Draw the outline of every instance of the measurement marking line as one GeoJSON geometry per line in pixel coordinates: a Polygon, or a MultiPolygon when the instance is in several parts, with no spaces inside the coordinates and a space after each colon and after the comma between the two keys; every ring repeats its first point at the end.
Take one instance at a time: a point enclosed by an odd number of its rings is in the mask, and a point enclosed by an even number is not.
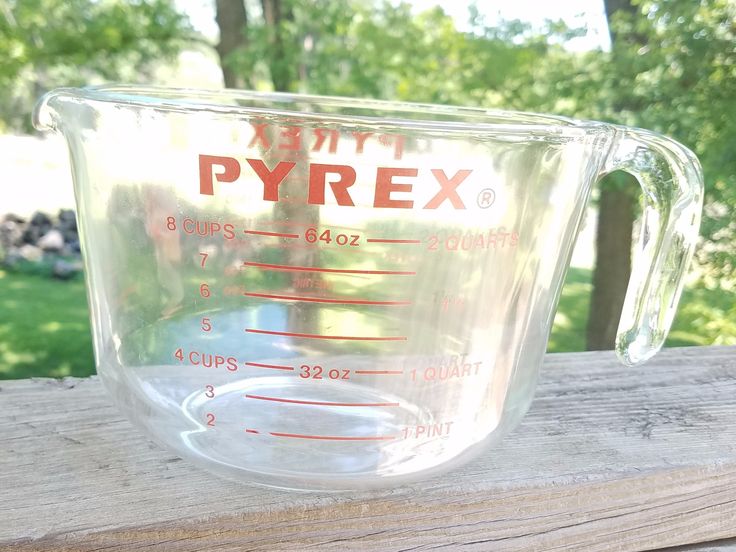
{"type": "Polygon", "coordinates": [[[255,434],[259,434],[261,433],[257,430],[253,429],[245,429],[246,434],[247,433],[255,434]]]}
{"type": "Polygon", "coordinates": [[[357,407],[396,407],[400,406],[398,402],[372,403],[356,403],[338,402],[316,401],[280,398],[249,394],[245,394],[245,398],[276,402],[305,405],[326,406],[357,407]]]}
{"type": "Polygon", "coordinates": [[[267,330],[251,328],[246,328],[244,332],[271,335],[275,335],[316,339],[348,340],[359,341],[407,341],[407,336],[381,336],[377,337],[367,336],[345,336],[318,334],[311,334],[280,331],[267,330]]]}
{"type": "Polygon", "coordinates": [[[277,437],[297,438],[304,439],[321,440],[344,441],[374,441],[393,440],[397,439],[397,436],[337,436],[315,435],[298,434],[275,432],[269,432],[269,435],[277,437]]]}
{"type": "Polygon", "coordinates": [[[281,237],[288,238],[298,238],[301,236],[298,234],[277,232],[263,231],[248,230],[244,230],[245,234],[257,235],[266,236],[281,237]]]}
{"type": "Polygon", "coordinates": [[[355,370],[354,373],[358,375],[402,375],[404,370],[355,370]]]}
{"type": "Polygon", "coordinates": [[[372,238],[368,238],[365,240],[369,243],[378,243],[401,244],[421,244],[421,240],[401,239],[392,239],[372,238]]]}
{"type": "Polygon", "coordinates": [[[273,369],[284,370],[289,370],[293,371],[295,367],[291,366],[259,363],[253,362],[245,362],[245,365],[253,367],[273,369]]]}
{"type": "Polygon", "coordinates": [[[253,262],[245,261],[242,265],[260,268],[267,270],[284,271],[318,272],[323,273],[350,274],[392,275],[416,275],[415,271],[374,270],[346,269],[340,269],[312,267],[285,265],[281,265],[253,262]]]}
{"type": "Polygon", "coordinates": [[[351,299],[331,298],[311,296],[297,296],[261,293],[249,292],[243,292],[244,296],[259,298],[294,301],[298,301],[318,303],[343,304],[362,305],[393,306],[403,306],[410,305],[411,301],[377,301],[362,299],[351,299]]]}

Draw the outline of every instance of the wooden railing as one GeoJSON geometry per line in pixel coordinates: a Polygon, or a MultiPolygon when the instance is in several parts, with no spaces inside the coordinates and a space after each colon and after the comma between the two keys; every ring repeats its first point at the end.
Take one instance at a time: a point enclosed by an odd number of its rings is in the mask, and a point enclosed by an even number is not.
{"type": "Polygon", "coordinates": [[[274,491],[225,481],[198,470],[149,441],[118,414],[97,379],[0,381],[0,549],[17,550],[423,550],[648,550],[718,541],[709,545],[688,546],[677,550],[726,550],[735,545],[724,539],[736,538],[736,347],[668,349],[641,368],[624,368],[610,352],[547,355],[533,407],[522,425],[498,447],[451,475],[387,491],[327,494],[274,491]]]}

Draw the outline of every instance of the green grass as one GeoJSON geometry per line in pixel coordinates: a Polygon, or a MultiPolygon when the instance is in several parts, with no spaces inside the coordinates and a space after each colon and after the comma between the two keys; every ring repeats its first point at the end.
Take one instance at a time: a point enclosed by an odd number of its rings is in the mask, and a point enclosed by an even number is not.
{"type": "Polygon", "coordinates": [[[694,287],[687,288],[684,293],[671,331],[665,346],[716,345],[736,345],[736,291],[729,291],[718,288],[710,288],[701,284],[694,287]]]}
{"type": "MultiPolygon", "coordinates": [[[[681,299],[674,322],[665,346],[670,347],[709,345],[736,345],[736,293],[721,289],[707,287],[701,281],[686,288],[681,299]]],[[[581,351],[585,349],[585,330],[591,290],[591,271],[586,269],[571,268],[568,272],[560,300],[552,334],[548,346],[549,352],[581,351]]]]}
{"type": "MultiPolygon", "coordinates": [[[[82,277],[66,282],[54,280],[42,275],[4,272],[0,270],[0,379],[11,379],[38,376],[86,376],[94,373],[94,367],[86,297],[82,277]]],[[[685,291],[667,346],[707,345],[712,344],[736,344],[736,301],[733,293],[718,289],[709,289],[699,284],[685,291]]],[[[589,270],[573,268],[568,272],[548,348],[550,352],[579,351],[585,349],[585,327],[591,289],[589,270]]]]}
{"type": "Polygon", "coordinates": [[[42,275],[13,273],[0,270],[0,379],[11,379],[41,376],[61,377],[70,375],[87,376],[95,372],[86,296],[82,277],[66,282],[54,280],[42,275]]]}
{"type": "Polygon", "coordinates": [[[560,352],[581,351],[585,350],[585,328],[589,306],[592,287],[591,282],[591,270],[570,267],[567,274],[554,322],[553,330],[548,343],[548,352],[560,352]]]}

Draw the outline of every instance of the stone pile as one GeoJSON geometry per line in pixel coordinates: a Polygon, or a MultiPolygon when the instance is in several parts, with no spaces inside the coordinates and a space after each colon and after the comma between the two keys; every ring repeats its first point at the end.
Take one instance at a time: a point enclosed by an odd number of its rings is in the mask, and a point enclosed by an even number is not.
{"type": "Polygon", "coordinates": [[[55,219],[43,212],[35,212],[29,219],[13,214],[7,214],[0,219],[0,266],[11,270],[30,265],[44,265],[50,267],[51,276],[61,279],[68,279],[81,272],[82,268],[79,239],[75,214],[73,210],[61,209],[55,219]]]}

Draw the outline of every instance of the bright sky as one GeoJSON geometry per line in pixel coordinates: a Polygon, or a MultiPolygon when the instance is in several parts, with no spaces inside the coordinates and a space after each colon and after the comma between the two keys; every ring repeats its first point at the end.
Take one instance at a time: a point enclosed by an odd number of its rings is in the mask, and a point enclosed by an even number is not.
{"type": "MultiPolygon", "coordinates": [[[[535,27],[541,27],[547,19],[556,20],[563,19],[570,27],[586,27],[588,34],[569,43],[568,48],[575,50],[585,50],[600,47],[607,49],[609,45],[609,40],[604,12],[603,0],[475,0],[480,12],[485,15],[487,24],[503,19],[518,19],[529,22],[535,27]]],[[[189,15],[194,25],[207,36],[217,37],[217,29],[214,19],[214,0],[177,0],[178,7],[189,15]]],[[[467,28],[468,14],[468,7],[473,0],[408,0],[420,11],[438,5],[454,18],[459,29],[467,28]]]]}
{"type": "Polygon", "coordinates": [[[419,10],[425,10],[438,4],[455,19],[458,29],[467,29],[468,7],[474,2],[486,19],[486,24],[491,25],[496,21],[518,19],[529,23],[536,28],[542,27],[546,20],[563,20],[571,27],[585,27],[588,31],[587,35],[570,42],[568,48],[580,51],[600,47],[607,49],[610,45],[603,0],[447,0],[409,0],[419,10]]]}

